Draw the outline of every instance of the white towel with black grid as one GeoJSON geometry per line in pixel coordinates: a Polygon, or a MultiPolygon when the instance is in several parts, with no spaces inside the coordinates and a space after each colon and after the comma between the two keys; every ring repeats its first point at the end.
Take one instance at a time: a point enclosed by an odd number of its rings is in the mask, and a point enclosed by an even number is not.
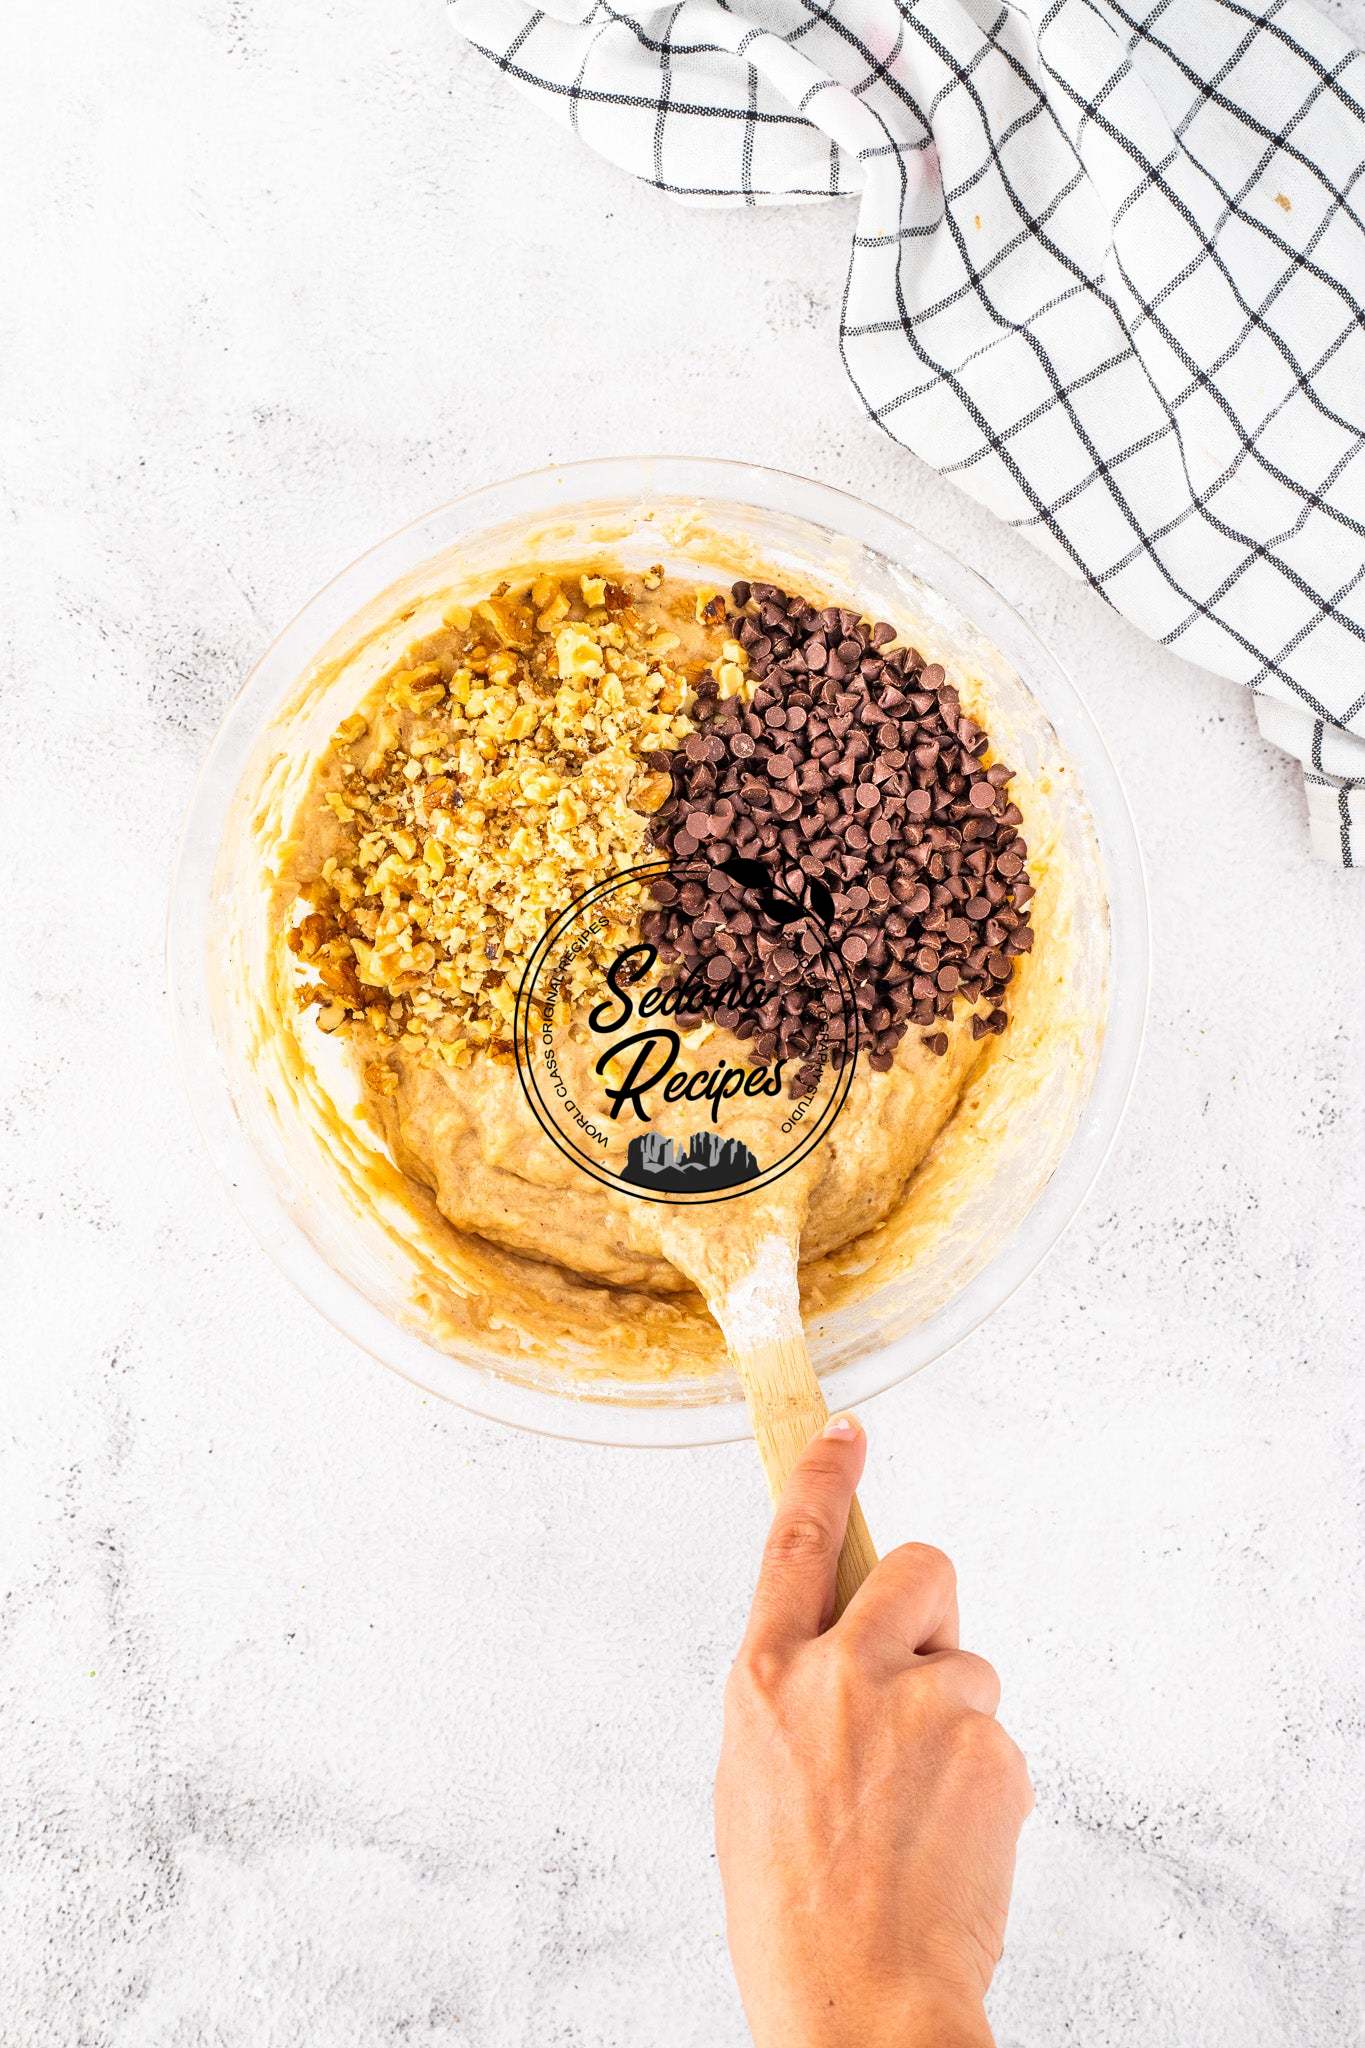
{"type": "Polygon", "coordinates": [[[1365,865],[1365,59],[1329,21],[1296,0],[1259,8],[1216,0],[790,0],[678,0],[666,5],[563,0],[550,12],[513,0],[451,0],[461,32],[605,157],[686,201],[748,204],[859,195],[841,322],[843,360],[864,406],[889,433],[1033,540],[1158,642],[1254,691],[1262,732],[1303,762],[1314,850],[1346,865],[1365,865]]]}

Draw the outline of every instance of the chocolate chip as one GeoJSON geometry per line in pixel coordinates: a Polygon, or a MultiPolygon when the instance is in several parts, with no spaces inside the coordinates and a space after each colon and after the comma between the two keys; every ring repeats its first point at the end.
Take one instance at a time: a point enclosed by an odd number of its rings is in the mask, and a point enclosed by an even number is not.
{"type": "MultiPolygon", "coordinates": [[[[837,948],[853,989],[869,1064],[885,1072],[906,1029],[937,1025],[959,1003],[999,994],[1034,941],[1025,906],[1032,897],[1018,808],[1008,802],[1009,768],[979,763],[989,744],[936,663],[926,666],[917,650],[894,647],[895,629],[842,608],[821,609],[775,585],[738,582],[724,630],[747,650],[752,690],[749,704],[719,700],[712,676],[699,683],[691,715],[701,728],[656,765],[669,769],[674,789],[650,824],[651,842],[670,855],[707,862],[708,887],[686,883],[649,914],[662,951],[719,989],[736,974],[771,990],[760,1024],[719,996],[709,1014],[771,1054],[814,1060],[822,1028],[837,1065],[845,1038],[844,998],[830,980],[826,948],[837,948]],[[757,890],[726,867],[737,858],[771,874],[772,886],[757,890]]],[[[971,1024],[974,1039],[1005,1028],[999,1006],[971,1024]]],[[[944,1052],[947,1033],[932,1028],[924,1043],[944,1052]]]]}

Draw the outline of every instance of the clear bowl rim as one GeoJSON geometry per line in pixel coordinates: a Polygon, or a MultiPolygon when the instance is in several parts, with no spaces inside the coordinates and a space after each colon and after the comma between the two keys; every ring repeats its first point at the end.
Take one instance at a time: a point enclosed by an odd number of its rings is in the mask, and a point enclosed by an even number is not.
{"type": "MultiPolygon", "coordinates": [[[[1122,782],[1089,707],[1056,655],[991,582],[903,519],[833,484],[734,458],[654,455],[606,457],[549,465],[465,491],[398,527],[331,576],[267,644],[229,703],[199,772],[176,848],[165,929],[168,990],[181,1079],[199,1135],[253,1233],[279,1269],[332,1326],[383,1365],[422,1389],[482,1418],[556,1439],[633,1448],[686,1448],[745,1440],[751,1433],[742,1398],[688,1404],[593,1398],[591,1385],[551,1393],[440,1353],[397,1324],[329,1263],[309,1238],[238,1122],[209,1017],[205,971],[211,886],[225,816],[253,748],[278,701],[275,672],[293,643],[309,639],[311,655],[366,602],[459,536],[448,535],[417,555],[409,545],[438,524],[487,508],[489,520],[586,507],[605,498],[714,500],[795,514],[907,564],[1010,657],[1029,691],[1038,673],[1048,677],[1047,717],[1063,705],[1067,756],[1076,762],[1101,854],[1110,909],[1109,1003],[1098,1067],[1082,1112],[1053,1173],[1022,1220],[970,1282],[915,1330],[924,1355],[907,1360],[908,1337],[891,1340],[822,1376],[840,1407],[861,1405],[948,1353],[1005,1304],[1055,1246],[1087,1197],[1113,1145],[1132,1089],[1145,1030],[1150,988],[1150,919],[1141,849],[1122,782]],[[329,626],[321,623],[364,574],[365,582],[329,626]],[[392,1355],[399,1342],[419,1354],[418,1366],[392,1355]]],[[[297,681],[307,663],[290,654],[289,677],[297,681]]],[[[462,531],[481,530],[466,516],[462,531]]]]}

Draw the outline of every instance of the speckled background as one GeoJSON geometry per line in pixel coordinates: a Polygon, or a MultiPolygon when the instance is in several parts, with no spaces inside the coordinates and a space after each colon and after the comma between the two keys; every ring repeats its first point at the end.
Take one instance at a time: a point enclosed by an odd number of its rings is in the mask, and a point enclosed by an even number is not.
{"type": "Polygon", "coordinates": [[[528,1439],[464,1418],[380,1371],[298,1301],[252,1242],[200,1151],[173,1075],[161,967],[168,860],[199,760],[245,667],[302,600],[373,539],[456,490],[555,458],[649,449],[743,454],[853,487],[927,527],[1011,594],[1081,681],[1126,777],[1150,868],[1156,963],[1150,1036],[1124,1136],[1079,1224],[1004,1312],[946,1361],[872,1407],[868,1515],[882,1542],[921,1534],[958,1558],[968,1640],[995,1659],[1038,1789],[994,2011],[1002,2048],[1349,2048],[1361,2035],[1361,1268],[1365,1090],[1365,883],[1310,862],[1292,770],[1260,743],[1241,695],[1153,649],[861,419],[834,346],[848,212],[687,213],[591,159],[460,46],[438,0],[11,0],[0,25],[5,361],[3,590],[5,1370],[0,1386],[0,2038],[7,2048],[513,2048],[739,2048],[745,2034],[726,1966],[707,1811],[720,1696],[766,1516],[753,1452],[615,1453],[528,1439]]]}

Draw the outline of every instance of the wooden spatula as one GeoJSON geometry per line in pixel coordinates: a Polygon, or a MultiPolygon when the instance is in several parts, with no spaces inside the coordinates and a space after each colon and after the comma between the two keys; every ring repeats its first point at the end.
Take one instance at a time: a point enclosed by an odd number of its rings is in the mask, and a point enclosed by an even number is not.
{"type": "MultiPolygon", "coordinates": [[[[770,1493],[776,1501],[802,1451],[828,1420],[829,1410],[808,1353],[801,1321],[795,1247],[781,1236],[760,1239],[750,1265],[711,1306],[725,1336],[729,1354],[742,1383],[770,1493]]],[[[835,1614],[837,1618],[878,1560],[859,1503],[854,1499],[838,1564],[835,1614]]]]}

